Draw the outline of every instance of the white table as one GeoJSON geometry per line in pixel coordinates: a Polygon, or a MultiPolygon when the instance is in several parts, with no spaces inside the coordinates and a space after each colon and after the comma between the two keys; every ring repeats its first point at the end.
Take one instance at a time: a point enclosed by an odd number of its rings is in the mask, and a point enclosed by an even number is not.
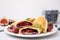
{"type": "Polygon", "coordinates": [[[53,35],[41,38],[32,38],[34,39],[30,38],[23,38],[15,37],[8,35],[4,32],[0,32],[0,40],[60,40],[60,31],[59,31],[53,35]]]}

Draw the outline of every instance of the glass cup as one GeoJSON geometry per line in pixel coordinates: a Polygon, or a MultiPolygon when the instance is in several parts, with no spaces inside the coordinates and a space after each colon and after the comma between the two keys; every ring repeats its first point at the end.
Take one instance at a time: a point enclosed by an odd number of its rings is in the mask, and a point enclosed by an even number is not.
{"type": "Polygon", "coordinates": [[[51,22],[56,23],[58,18],[58,10],[48,10],[44,12],[46,18],[48,22],[51,22]]]}

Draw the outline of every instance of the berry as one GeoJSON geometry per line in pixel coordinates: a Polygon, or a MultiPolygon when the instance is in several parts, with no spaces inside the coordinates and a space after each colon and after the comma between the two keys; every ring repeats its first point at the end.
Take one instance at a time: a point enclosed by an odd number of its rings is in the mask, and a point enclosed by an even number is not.
{"type": "Polygon", "coordinates": [[[49,26],[47,29],[47,32],[51,32],[52,30],[51,26],[50,28],[49,26]]]}
{"type": "Polygon", "coordinates": [[[48,26],[48,27],[53,28],[53,23],[49,23],[48,26]]]}

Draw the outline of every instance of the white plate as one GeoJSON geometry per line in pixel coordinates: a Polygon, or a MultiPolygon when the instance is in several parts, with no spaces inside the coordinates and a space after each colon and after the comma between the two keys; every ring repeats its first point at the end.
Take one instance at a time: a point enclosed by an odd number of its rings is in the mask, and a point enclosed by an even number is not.
{"type": "Polygon", "coordinates": [[[13,36],[22,37],[43,37],[51,35],[57,32],[57,28],[55,27],[52,28],[54,29],[50,32],[40,34],[32,35],[28,35],[16,34],[12,33],[7,30],[8,26],[4,31],[6,33],[13,36]]]}

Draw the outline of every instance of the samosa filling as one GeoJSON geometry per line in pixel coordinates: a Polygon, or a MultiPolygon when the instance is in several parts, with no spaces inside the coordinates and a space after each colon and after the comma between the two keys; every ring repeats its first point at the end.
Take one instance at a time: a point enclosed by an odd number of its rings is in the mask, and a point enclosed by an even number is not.
{"type": "Polygon", "coordinates": [[[20,32],[23,34],[37,34],[39,32],[35,29],[27,28],[25,29],[24,29],[20,32]]]}
{"type": "Polygon", "coordinates": [[[18,22],[17,27],[22,28],[24,26],[31,26],[32,24],[33,23],[26,21],[24,21],[19,23],[18,22]]]}

